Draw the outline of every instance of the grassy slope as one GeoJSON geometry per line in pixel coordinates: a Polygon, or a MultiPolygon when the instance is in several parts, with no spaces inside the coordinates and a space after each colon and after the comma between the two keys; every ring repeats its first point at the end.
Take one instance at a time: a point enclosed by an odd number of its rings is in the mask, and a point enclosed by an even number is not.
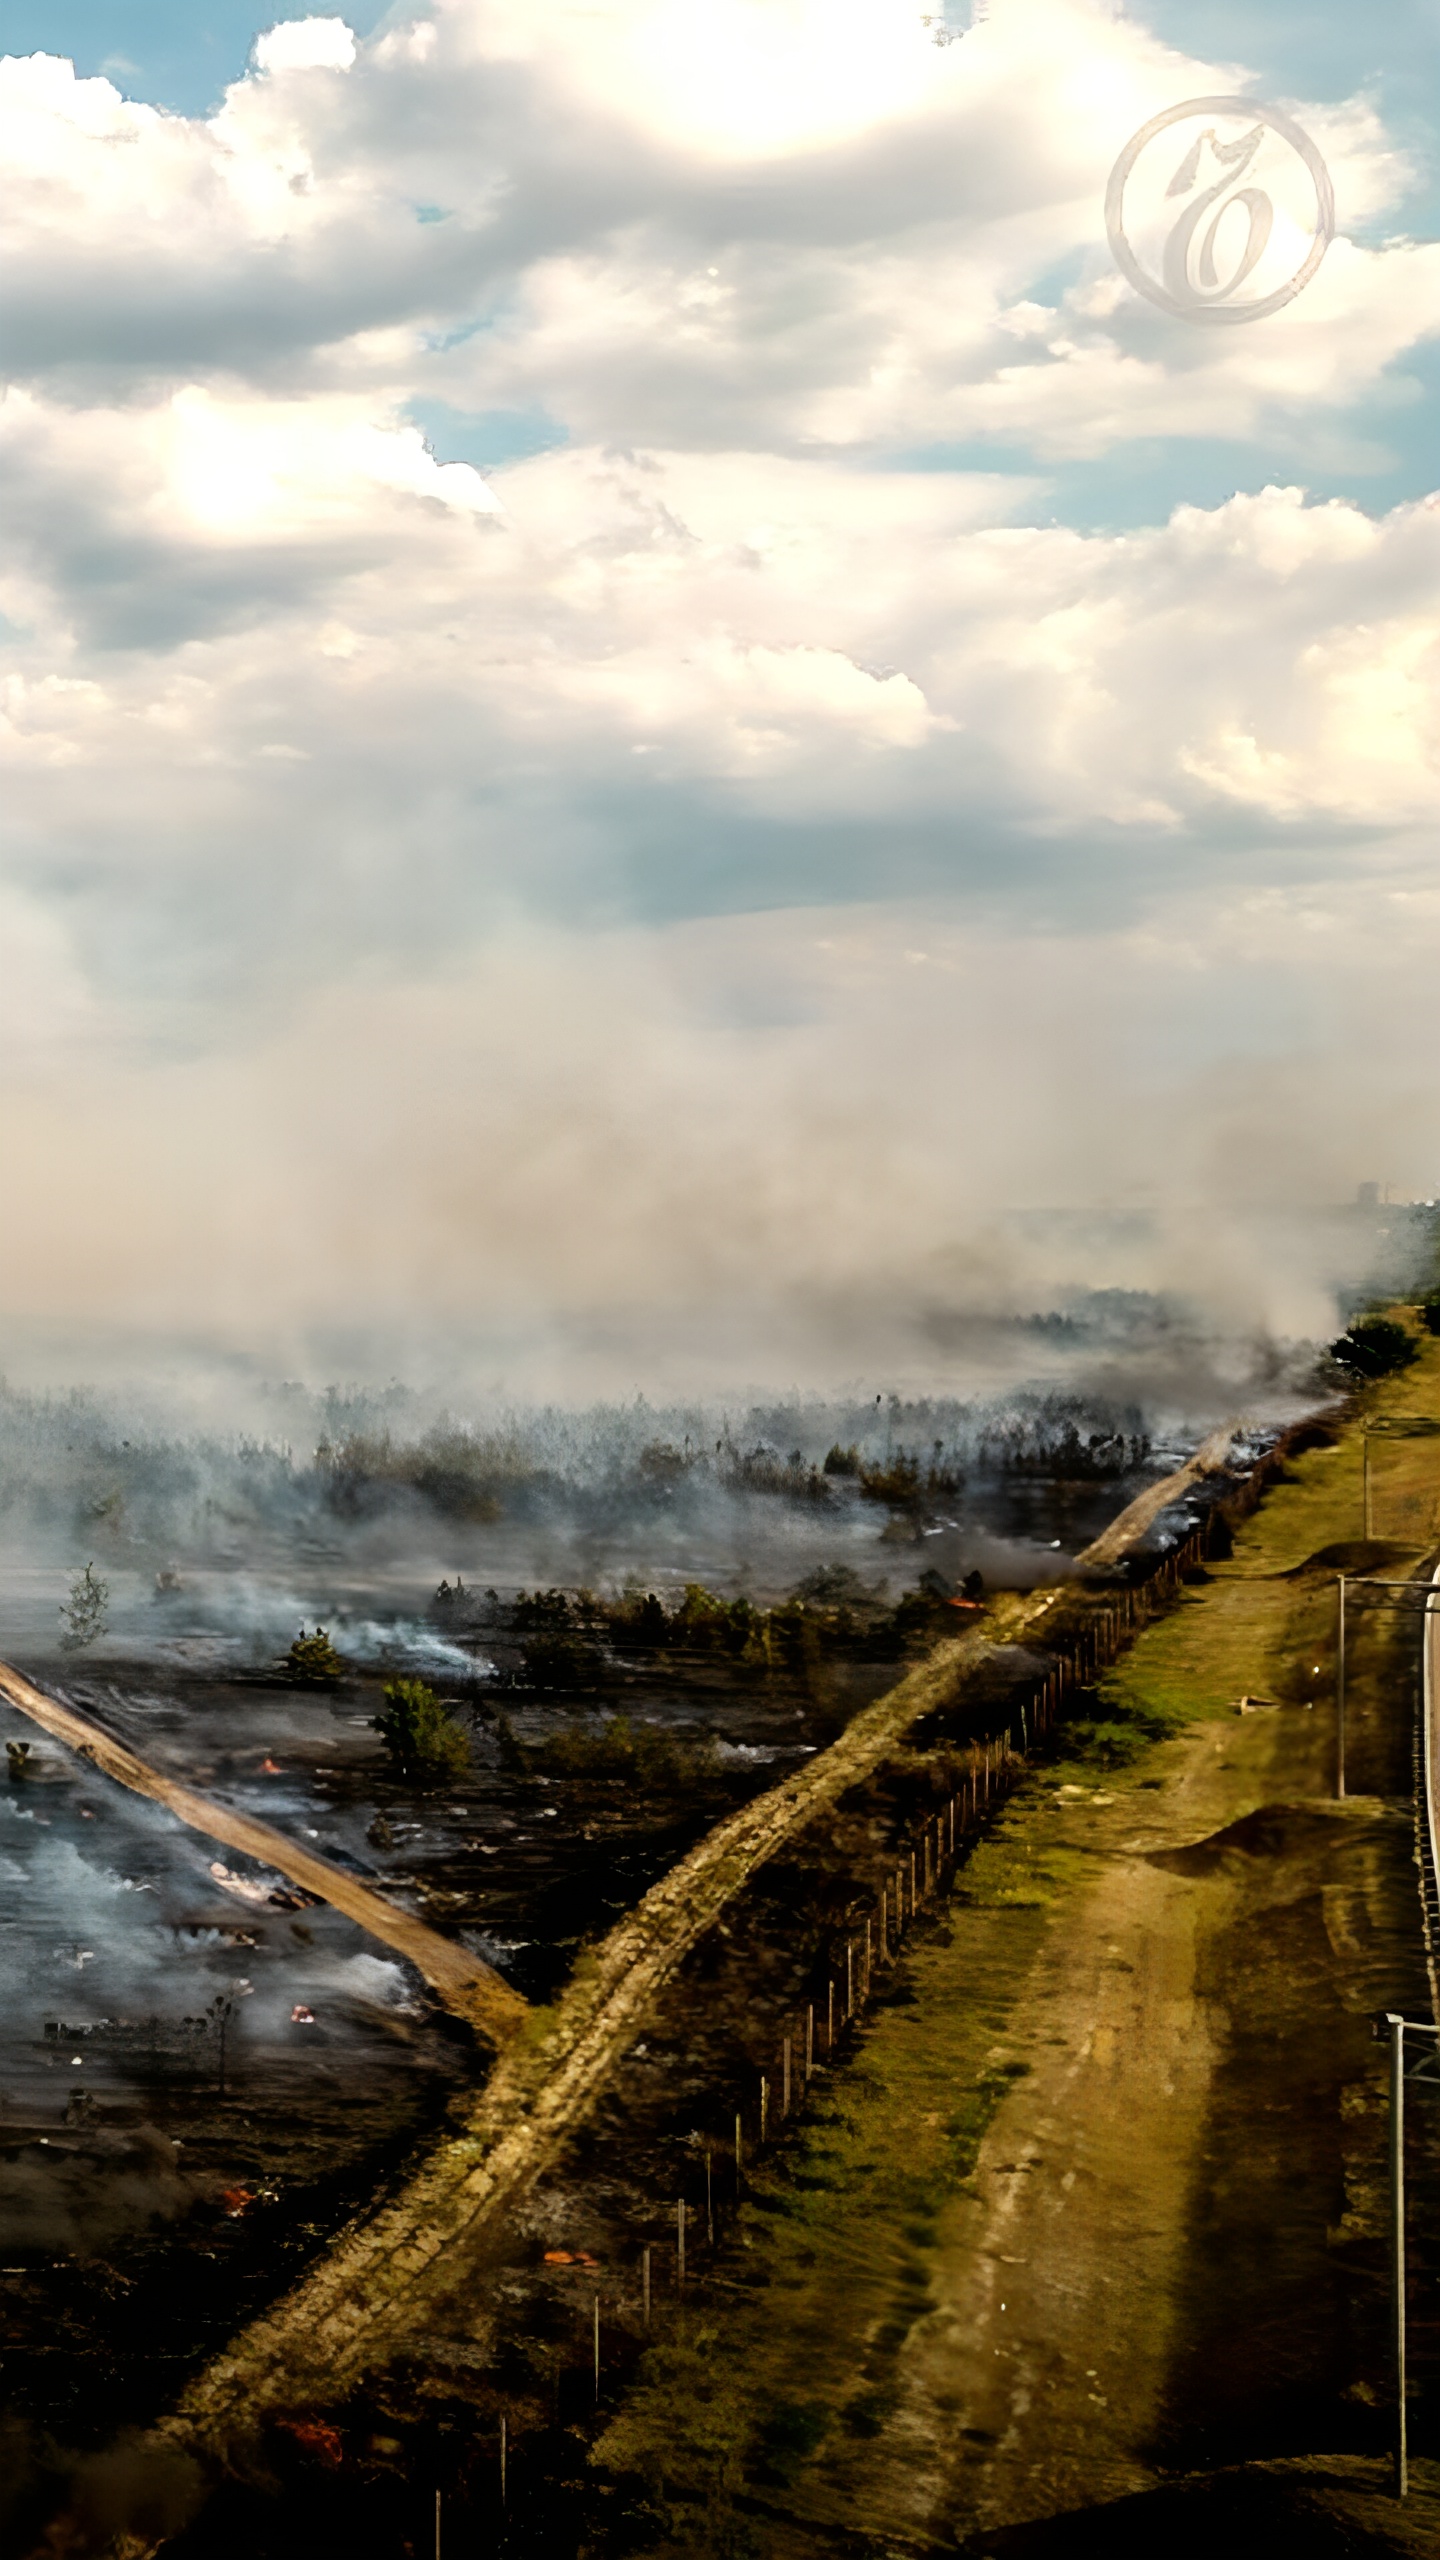
{"type": "MultiPolygon", "coordinates": [[[[725,2266],[646,2360],[639,2383],[597,2447],[597,2459],[624,2484],[629,2517],[612,2547],[674,2554],[869,2552],[937,2547],[923,2518],[947,2505],[944,2393],[930,2388],[930,2421],[919,2425],[907,2367],[937,2303],[936,2250],[963,2248],[986,2127],[1004,2150],[1008,2120],[1023,2121],[1025,2079],[1057,2038],[1045,1988],[1061,1951],[1095,1925],[1097,1866],[1138,1818],[1161,1820],[1173,1794],[1181,1840],[1220,1815],[1281,1795],[1324,1799],[1333,1779],[1333,1568],[1306,1561],[1359,1540],[1362,1527],[1360,1432],[1352,1421],[1336,1449],[1307,1454],[1236,1536],[1234,1556],[1142,1636],[1107,1678],[1092,1716],[1066,1738],[1070,1758],[1020,1794],[965,1869],[949,1912],[921,1927],[852,2067],[821,2086],[804,2129],[762,2175],[725,2266]],[[1236,1720],[1233,1702],[1245,1692],[1281,1702],[1281,1713],[1236,1720]]],[[[1406,1719],[1392,1708],[1397,1636],[1391,1611],[1362,1615],[1351,1660],[1352,1788],[1399,1793],[1407,1782],[1406,1719]]],[[[1377,1461],[1375,1527],[1390,1548],[1343,1559],[1351,1568],[1402,1572],[1440,1533],[1440,1468],[1436,1442],[1391,1442],[1377,1461]]],[[[1366,1398],[1366,1412],[1440,1414],[1440,1345],[1430,1345],[1419,1367],[1366,1398]]],[[[1195,1888],[1175,1887],[1178,1965],[1190,1964],[1195,1888]]],[[[1399,1874],[1401,1928],[1408,1926],[1403,1825],[1389,1822],[1382,1855],[1399,1874]]],[[[1145,2484],[1126,2454],[1093,2488],[1108,2497],[1145,2484]]],[[[1181,2248],[1189,2189],[1178,2169],[1170,2209],[1181,2248]]],[[[1169,2354],[1169,2327],[1156,2304],[1155,2362],[1169,2354]]]]}

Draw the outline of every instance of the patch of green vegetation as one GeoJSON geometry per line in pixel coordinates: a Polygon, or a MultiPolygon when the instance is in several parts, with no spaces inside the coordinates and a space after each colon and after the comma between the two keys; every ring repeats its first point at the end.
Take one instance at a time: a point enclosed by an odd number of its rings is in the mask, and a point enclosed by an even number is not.
{"type": "MultiPolygon", "coordinates": [[[[723,1660],[758,1679],[778,1674],[802,1679],[815,1695],[824,1695],[826,1665],[840,1659],[887,1662],[924,1653],[940,1638],[957,1630],[952,1588],[939,1575],[929,1574],[892,1604],[842,1565],[813,1572],[788,1599],[764,1610],[742,1597],[727,1599],[691,1582],[672,1608],[655,1592],[632,1588],[609,1600],[587,1590],[522,1591],[511,1606],[510,1626],[520,1637],[527,1678],[538,1688],[560,1690],[600,1687],[610,1669],[604,1649],[620,1657],[670,1654],[723,1660]]],[[[978,1599],[977,1576],[966,1582],[966,1598],[978,1599]]]]}
{"type": "Polygon", "coordinates": [[[531,1479],[534,1473],[515,1444],[442,1423],[413,1444],[396,1443],[388,1433],[351,1432],[338,1440],[321,1439],[313,1462],[333,1508],[352,1514],[370,1509],[402,1488],[413,1492],[445,1516],[477,1524],[493,1522],[501,1516],[503,1491],[531,1479]]]}
{"type": "MultiPolygon", "coordinates": [[[[929,2272],[936,2252],[963,2250],[974,2175],[985,2133],[1028,2062],[1013,2052],[1030,1965],[1052,1931],[1084,1927],[1082,1892],[1096,1871],[1094,1851],[1054,1802],[1072,1772],[1088,1795],[1114,1772],[1118,1789],[1163,1784],[1165,1746],[1198,1720],[1232,1716],[1241,1697],[1327,1701],[1333,1680],[1334,1568],[1322,1553],[1364,1535],[1359,1417],[1295,1454],[1255,1515],[1233,1524],[1232,1551],[1145,1629],[1099,1684],[1092,1712],[1061,1727],[1059,1752],[1000,1809],[958,1876],[950,1916],[911,1938],[899,1973],[879,1975],[877,2002],[853,2059],[832,2078],[822,2074],[808,2115],[760,2170],[724,2263],[724,2300],[705,2290],[645,2357],[634,2389],[593,2450],[625,2510],[629,2550],[680,2560],[831,2547],[861,2550],[883,2466],[905,2460],[904,2437],[894,2438],[907,2342],[934,2305],[929,2272]]],[[[1440,1410],[1440,1339],[1407,1369],[1364,1393],[1365,1412],[1440,1410]]],[[[1397,1442],[1385,1463],[1414,1470],[1414,1500],[1437,1500],[1434,1444],[1397,1442]]],[[[1384,1666],[1379,1637],[1355,1636],[1356,1705],[1384,1666]]],[[[1067,1633],[1066,1610],[1056,1607],[1052,1640],[1067,1633]]],[[[813,1600],[843,1608],[849,1595],[825,1592],[813,1600]]]]}
{"type": "Polygon", "coordinates": [[[321,1687],[334,1686],[345,1677],[346,1666],[324,1628],[318,1626],[308,1635],[303,1627],[291,1645],[283,1669],[283,1674],[295,1685],[321,1687]]]}
{"type": "Polygon", "coordinates": [[[542,1746],[526,1754],[527,1763],[553,1774],[583,1778],[632,1780],[656,1792],[684,1792],[719,1775],[720,1765],[713,1740],[708,1736],[690,1739],[664,1728],[633,1724],[624,1716],[615,1716],[595,1725],[571,1725],[542,1746]]]}
{"type": "Polygon", "coordinates": [[[911,1947],[904,1975],[880,1977],[880,1993],[858,2053],[842,2073],[816,2081],[810,2116],[756,2174],[727,2263],[737,2272],[724,2305],[706,2293],[645,2356],[637,2382],[592,2455],[625,2497],[628,2548],[704,2560],[747,2548],[747,2504],[775,2497],[840,2525],[850,2473],[884,2429],[897,2403],[899,2361],[915,2326],[932,2309],[931,2262],[965,2196],[985,2132],[1004,2095],[1029,2064],[995,2055],[995,2041],[1045,1924],[1029,1909],[996,1910],[965,1919],[963,1942],[944,1916],[911,1947]],[[981,1997],[970,1974],[978,1935],[994,1953],[981,1997]],[[890,1987],[913,1977],[915,2002],[890,1997],[890,1987]]]}
{"type": "Polygon", "coordinates": [[[382,1712],[370,1721],[384,1741],[396,1776],[411,1784],[455,1775],[467,1765],[469,1754],[468,1740],[451,1707],[421,1680],[401,1679],[385,1685],[382,1712]]]}

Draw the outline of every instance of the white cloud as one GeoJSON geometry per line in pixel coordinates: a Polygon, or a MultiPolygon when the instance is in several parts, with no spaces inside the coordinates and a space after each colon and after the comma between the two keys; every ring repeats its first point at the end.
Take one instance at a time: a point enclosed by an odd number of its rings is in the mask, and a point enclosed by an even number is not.
{"type": "Polygon", "coordinates": [[[160,114],[44,55],[0,67],[14,383],[4,402],[11,666],[4,703],[29,1012],[11,1192],[42,1242],[6,1287],[92,1302],[91,1236],[112,1222],[118,1295],[170,1322],[189,1291],[220,1324],[317,1322],[329,1288],[389,1321],[409,1292],[436,1311],[686,1296],[713,1309],[772,1259],[778,1288],[884,1293],[997,1211],[1022,1155],[1036,1189],[1170,1180],[1208,1197],[1231,1154],[1279,1180],[1285,1127],[1327,1110],[1337,1137],[1297,1154],[1331,1180],[1372,1107],[1424,1158],[1423,974],[1382,1002],[1383,952],[1434,949],[1423,884],[1440,786],[1440,507],[1306,503],[1305,460],[1384,444],[1387,368],[1436,327],[1440,252],[1348,236],[1401,197],[1404,163],[1369,102],[1302,111],[1335,173],[1342,231],[1309,291],[1263,325],[1206,333],[1169,321],[1117,278],[1103,240],[1104,177],[1122,140],[1157,107],[1238,75],[1171,52],[1101,0],[1001,0],[963,42],[937,48],[907,0],[615,0],[607,7],[453,0],[361,43],[338,17],[275,26],[209,123],[160,114]],[[1155,438],[1254,444],[1249,491],[1121,536],[1032,522],[1054,460],[1126,453],[1155,438]],[[553,419],[556,449],[482,469],[486,412],[553,419]],[[1260,1014],[1279,1028],[1248,1136],[1225,1076],[1260,1014]],[[47,1204],[46,1174],[86,1129],[104,1178],[47,1204]],[[912,457],[945,445],[1028,456],[1024,469],[927,471],[912,457]],[[1364,1078],[1340,1071],[1351,1033],[1368,1043],[1364,1078]]]}
{"type": "Polygon", "coordinates": [[[261,74],[281,74],[315,68],[348,70],[356,58],[356,38],[342,18],[312,16],[304,19],[280,22],[256,39],[251,57],[261,74]]]}

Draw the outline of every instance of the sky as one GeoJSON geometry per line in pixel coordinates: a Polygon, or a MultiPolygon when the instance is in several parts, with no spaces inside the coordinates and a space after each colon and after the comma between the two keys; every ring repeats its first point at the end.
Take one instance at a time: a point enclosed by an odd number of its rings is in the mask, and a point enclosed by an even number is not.
{"type": "Polygon", "coordinates": [[[1175,1290],[1245,1331],[1322,1332],[1333,1312],[1305,1221],[1370,1178],[1412,1197],[1440,1191],[1437,804],[1440,0],[1241,8],[1236,0],[935,0],[447,0],[277,22],[232,0],[3,0],[5,855],[0,884],[0,1364],[27,1376],[206,1358],[294,1373],[461,1374],[536,1393],[923,1376],[954,1311],[1027,1313],[1086,1285],[1175,1290]],[[1106,225],[1107,180],[1130,137],[1173,108],[1127,182],[1126,235],[1161,301],[1120,272],[1106,225]],[[1329,176],[1334,230],[1304,288],[1285,298],[1321,218],[1316,183],[1281,129],[1213,99],[1277,108],[1329,176]]]}

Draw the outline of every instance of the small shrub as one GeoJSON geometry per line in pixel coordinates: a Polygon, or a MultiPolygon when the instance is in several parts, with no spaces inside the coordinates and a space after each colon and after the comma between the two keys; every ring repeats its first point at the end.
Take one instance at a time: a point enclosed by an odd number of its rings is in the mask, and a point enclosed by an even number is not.
{"type": "Polygon", "coordinates": [[[512,1774],[522,1774],[528,1769],[529,1763],[525,1749],[515,1732],[510,1720],[502,1710],[495,1718],[495,1727],[499,1764],[502,1770],[512,1774]]]}
{"type": "Polygon", "coordinates": [[[530,1637],[521,1648],[527,1678],[537,1689],[568,1692],[595,1687],[603,1676],[604,1660],[598,1648],[579,1636],[567,1633],[546,1633],[530,1637]]]}
{"type": "Polygon", "coordinates": [[[1359,1381],[1371,1381],[1395,1374],[1411,1365],[1417,1356],[1416,1347],[1405,1327],[1391,1318],[1380,1315],[1360,1317],[1330,1347],[1330,1356],[1347,1375],[1359,1381]]]}
{"type": "Polygon", "coordinates": [[[397,1776],[407,1782],[457,1774],[468,1763],[469,1743],[451,1708],[422,1681],[404,1678],[385,1685],[383,1711],[371,1720],[373,1729],[381,1733],[397,1776]]]}
{"type": "Polygon", "coordinates": [[[68,1598],[60,1610],[62,1625],[61,1645],[66,1651],[86,1648],[107,1630],[109,1585],[94,1573],[93,1563],[88,1563],[83,1573],[73,1578],[68,1598]]]}
{"type": "Polygon", "coordinates": [[[325,1629],[317,1625],[313,1633],[307,1634],[303,1627],[292,1644],[283,1667],[285,1676],[296,1685],[324,1687],[336,1685],[345,1675],[345,1662],[335,1649],[325,1629]]]}
{"type": "Polygon", "coordinates": [[[707,1737],[693,1742],[646,1725],[633,1726],[626,1717],[617,1716],[596,1729],[575,1726],[557,1735],[540,1757],[549,1770],[568,1777],[629,1779],[658,1792],[682,1792],[717,1775],[718,1761],[714,1745],[707,1737]]]}
{"type": "Polygon", "coordinates": [[[1433,1336],[1440,1336],[1440,1289],[1431,1293],[1422,1301],[1419,1312],[1421,1321],[1426,1331],[1433,1336]]]}

